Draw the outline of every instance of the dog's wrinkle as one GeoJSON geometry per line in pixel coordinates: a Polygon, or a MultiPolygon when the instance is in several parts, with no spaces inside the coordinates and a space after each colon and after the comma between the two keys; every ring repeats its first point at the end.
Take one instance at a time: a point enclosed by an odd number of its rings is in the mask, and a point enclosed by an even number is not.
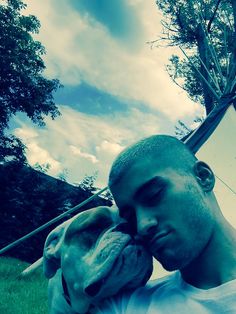
{"type": "Polygon", "coordinates": [[[104,259],[115,259],[116,257],[119,253],[130,240],[130,238],[127,234],[123,234],[119,232],[105,232],[99,242],[94,251],[94,252],[93,256],[97,258],[99,262],[104,259]]]}
{"type": "MultiPolygon", "coordinates": [[[[121,254],[123,264],[121,269],[118,271],[119,275],[123,280],[122,285],[124,289],[135,287],[140,281],[141,278],[145,277],[146,282],[151,275],[152,271],[152,261],[147,254],[147,252],[140,246],[134,245],[130,245],[130,244],[125,247],[121,254]],[[129,285],[129,280],[127,283],[127,278],[131,278],[130,283],[129,285]],[[130,277],[130,271],[132,268],[132,276],[130,277]]],[[[113,271],[114,272],[114,276],[116,276],[115,272],[113,271]]]]}
{"type": "MultiPolygon", "coordinates": [[[[119,259],[118,257],[114,262],[113,266],[112,267],[112,273],[111,271],[107,273],[105,277],[101,278],[94,282],[93,282],[85,288],[85,292],[90,296],[93,297],[97,296],[98,297],[100,297],[101,292],[104,296],[104,289],[106,289],[106,285],[109,278],[110,279],[114,276],[114,272],[116,273],[116,277],[118,273],[119,274],[124,264],[125,260],[124,256],[122,254],[119,259]]],[[[107,288],[108,294],[110,289],[109,284],[108,283],[108,290],[107,288]]],[[[112,281],[112,285],[114,285],[114,281],[112,281]]]]}
{"type": "Polygon", "coordinates": [[[113,222],[110,216],[104,215],[103,216],[100,212],[99,214],[90,214],[90,216],[86,217],[81,217],[84,218],[79,217],[73,221],[67,230],[65,236],[65,242],[68,243],[73,240],[74,237],[79,237],[81,233],[94,233],[98,235],[104,231],[109,229],[113,224],[113,222]]]}
{"type": "MultiPolygon", "coordinates": [[[[86,285],[85,291],[96,299],[114,294],[121,290],[130,289],[134,287],[140,282],[141,278],[145,277],[145,283],[150,276],[152,272],[148,270],[152,267],[149,262],[151,261],[147,259],[147,253],[142,251],[143,249],[140,245],[136,245],[134,241],[130,238],[129,238],[122,249],[118,251],[116,257],[106,270],[106,272],[101,272],[102,273],[97,272],[98,276],[96,276],[86,285]],[[131,278],[127,283],[127,278],[130,278],[130,272],[132,268],[132,274],[131,278]]],[[[104,263],[101,268],[104,271],[104,263]]]]}
{"type": "Polygon", "coordinates": [[[115,263],[118,257],[129,242],[130,238],[128,235],[117,232],[116,233],[106,232],[103,239],[96,248],[93,253],[89,258],[89,264],[93,266],[93,272],[94,276],[89,278],[85,285],[86,287],[93,283],[105,278],[110,271],[113,270],[114,263],[115,263]]]}
{"type": "Polygon", "coordinates": [[[128,243],[118,256],[112,267],[111,271],[107,273],[106,277],[96,282],[91,283],[90,289],[96,287],[96,294],[94,290],[94,300],[99,300],[115,294],[121,291],[128,290],[134,288],[139,284],[143,285],[143,283],[147,281],[151,274],[151,260],[147,258],[149,257],[146,252],[140,255],[141,246],[131,245],[129,241],[128,243]]]}

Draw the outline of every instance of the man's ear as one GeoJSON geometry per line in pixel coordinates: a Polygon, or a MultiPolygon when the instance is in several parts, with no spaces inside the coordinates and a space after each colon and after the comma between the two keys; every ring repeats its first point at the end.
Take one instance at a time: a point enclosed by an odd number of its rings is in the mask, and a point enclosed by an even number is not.
{"type": "Polygon", "coordinates": [[[61,248],[63,243],[66,226],[68,225],[68,221],[66,221],[51,231],[48,236],[46,240],[44,245],[43,258],[43,269],[44,275],[48,278],[50,278],[54,276],[58,268],[60,268],[61,262],[61,248]]]}
{"type": "Polygon", "coordinates": [[[213,172],[211,169],[205,162],[201,161],[196,161],[196,162],[194,166],[194,172],[198,181],[202,188],[205,192],[209,192],[213,190],[215,183],[215,177],[213,172]]]}

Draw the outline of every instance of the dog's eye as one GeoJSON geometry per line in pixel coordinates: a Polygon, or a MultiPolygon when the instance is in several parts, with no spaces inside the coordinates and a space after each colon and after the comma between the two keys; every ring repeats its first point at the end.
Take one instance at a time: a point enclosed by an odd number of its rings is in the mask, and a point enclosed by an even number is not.
{"type": "Polygon", "coordinates": [[[99,226],[93,225],[91,226],[90,226],[85,230],[86,234],[87,234],[94,239],[98,238],[98,237],[104,230],[105,229],[99,226]]]}
{"type": "Polygon", "coordinates": [[[91,234],[84,231],[84,232],[81,233],[78,238],[78,243],[79,247],[83,248],[88,249],[92,247],[96,241],[96,238],[91,234]]]}
{"type": "Polygon", "coordinates": [[[90,225],[85,229],[80,231],[77,235],[77,239],[80,247],[83,247],[87,249],[93,247],[91,246],[95,245],[96,241],[99,236],[104,230],[105,229],[101,227],[96,225],[90,225]]]}

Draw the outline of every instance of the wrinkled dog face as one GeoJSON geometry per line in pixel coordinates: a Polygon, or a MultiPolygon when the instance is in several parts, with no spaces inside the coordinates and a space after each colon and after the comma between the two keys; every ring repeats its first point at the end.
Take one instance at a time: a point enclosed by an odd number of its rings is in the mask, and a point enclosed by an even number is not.
{"type": "MultiPolygon", "coordinates": [[[[91,303],[95,304],[104,298],[111,296],[124,289],[134,288],[145,284],[151,275],[152,267],[152,258],[139,243],[136,242],[127,231],[127,224],[122,221],[118,214],[117,210],[106,207],[98,207],[81,213],[67,223],[57,238],[58,241],[53,240],[55,245],[57,241],[57,256],[56,260],[54,255],[54,263],[60,257],[61,268],[67,285],[72,307],[77,313],[86,313],[91,303]]],[[[47,247],[44,251],[47,252],[47,247]]]]}

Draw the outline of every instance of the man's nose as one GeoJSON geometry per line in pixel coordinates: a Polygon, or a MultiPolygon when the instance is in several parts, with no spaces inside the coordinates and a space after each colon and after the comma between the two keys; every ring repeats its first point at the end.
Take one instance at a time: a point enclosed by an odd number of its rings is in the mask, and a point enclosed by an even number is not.
{"type": "Polygon", "coordinates": [[[137,234],[143,237],[149,236],[155,232],[158,226],[158,221],[156,217],[151,215],[147,215],[149,214],[144,211],[137,213],[137,234]]]}

